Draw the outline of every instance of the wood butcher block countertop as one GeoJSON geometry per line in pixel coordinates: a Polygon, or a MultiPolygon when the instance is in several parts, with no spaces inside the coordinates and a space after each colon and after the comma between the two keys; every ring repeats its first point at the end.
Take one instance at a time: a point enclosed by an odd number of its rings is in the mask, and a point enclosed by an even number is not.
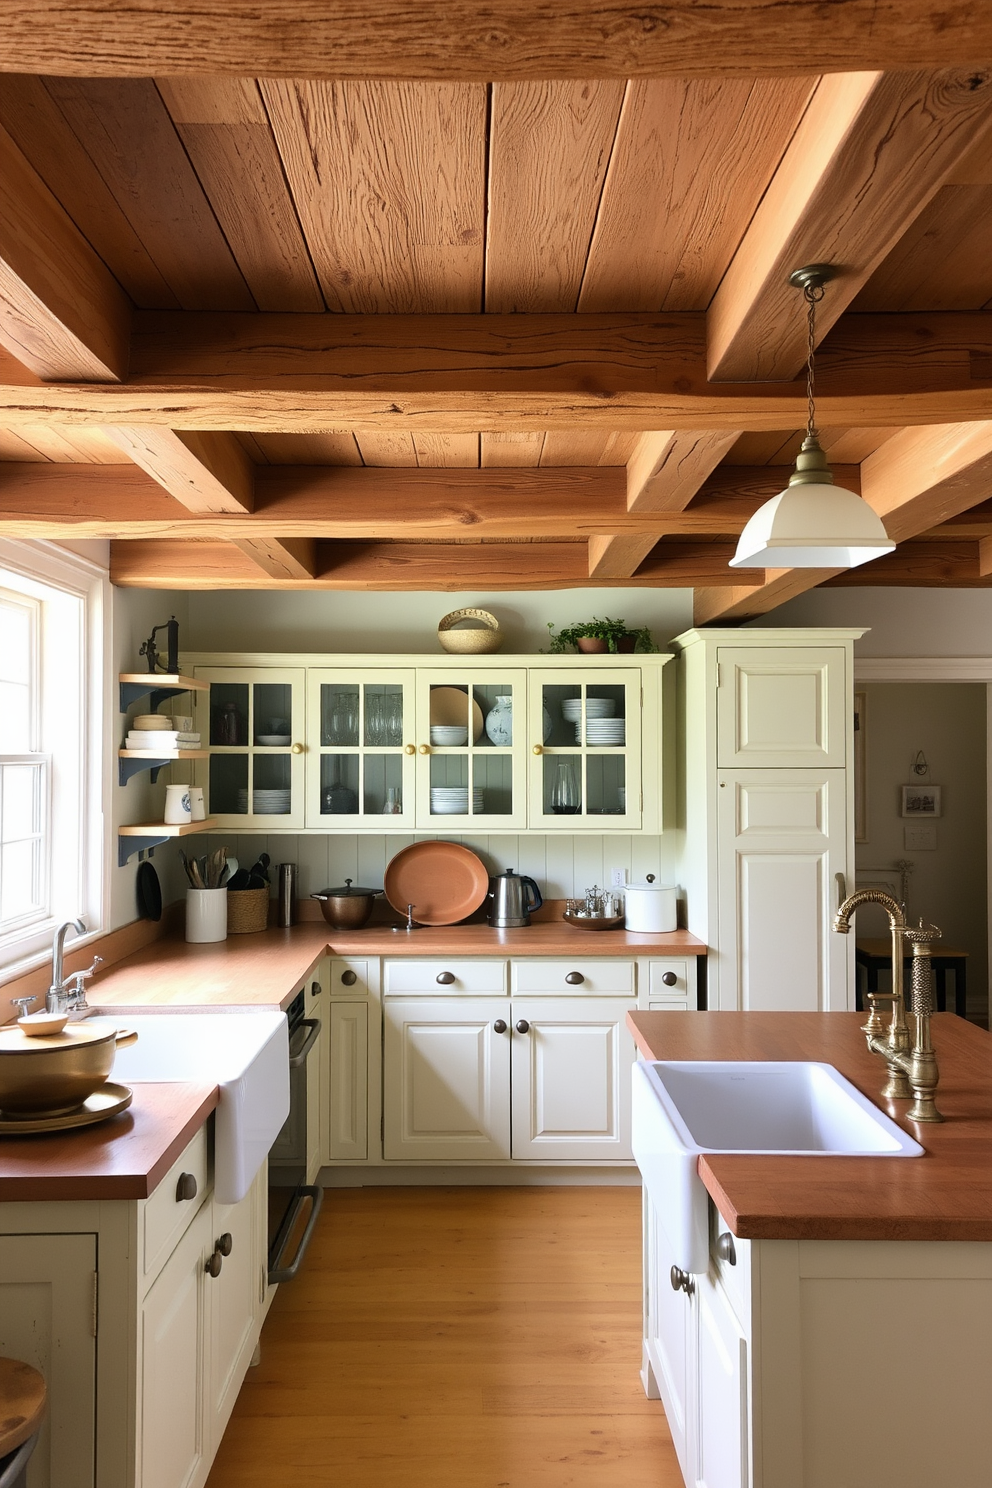
{"type": "Polygon", "coordinates": [[[743,1155],[700,1155],[697,1169],[710,1195],[736,1236],[753,1239],[992,1241],[992,1036],[952,1014],[937,1014],[933,1021],[933,1040],[941,1072],[936,1102],[946,1121],[939,1125],[907,1122],[907,1101],[883,1101],[879,1093],[884,1081],[884,1063],[868,1052],[860,1027],[865,1014],[635,1012],[627,1016],[640,1051],[650,1060],[818,1060],[831,1064],[921,1143],[926,1154],[919,1158],[754,1157],[743,1155]]]}
{"type": "Polygon", "coordinates": [[[322,922],[235,936],[214,944],[188,944],[181,938],[163,938],[114,965],[88,985],[88,998],[93,1007],[139,1010],[145,1008],[286,1008],[301,984],[328,953],[344,957],[411,955],[420,957],[509,956],[656,956],[705,954],[706,945],[688,932],[649,934],[620,931],[592,933],[576,930],[560,922],[537,923],[523,929],[495,930],[482,923],[419,929],[409,934],[378,925],[351,932],[338,931],[322,922]]]}
{"type": "Polygon", "coordinates": [[[217,1105],[217,1087],[182,1083],[138,1083],[133,1088],[133,1101],[127,1110],[105,1122],[69,1132],[6,1137],[0,1140],[0,1201],[129,1200],[147,1198],[217,1105]]]}

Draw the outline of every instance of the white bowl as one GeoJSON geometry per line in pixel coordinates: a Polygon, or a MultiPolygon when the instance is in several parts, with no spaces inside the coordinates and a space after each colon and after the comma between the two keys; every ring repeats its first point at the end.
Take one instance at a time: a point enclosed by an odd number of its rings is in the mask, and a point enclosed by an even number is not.
{"type": "Polygon", "coordinates": [[[257,737],[257,743],[267,747],[287,745],[291,742],[291,735],[279,735],[259,734],[257,737]]]}

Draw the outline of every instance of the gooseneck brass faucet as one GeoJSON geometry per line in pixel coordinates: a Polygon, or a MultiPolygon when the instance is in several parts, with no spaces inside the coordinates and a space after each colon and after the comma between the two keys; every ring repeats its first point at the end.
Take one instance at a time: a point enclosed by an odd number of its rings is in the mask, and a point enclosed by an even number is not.
{"type": "Polygon", "coordinates": [[[913,1099],[908,1118],[920,1122],[942,1122],[933,1099],[939,1076],[930,1036],[930,1017],[934,1007],[930,943],[941,935],[935,926],[907,929],[903,909],[893,897],[879,889],[864,889],[849,896],[838,908],[833,922],[836,933],[849,934],[851,916],[864,903],[878,903],[887,911],[892,935],[892,993],[869,993],[870,1015],[863,1027],[869,1050],[885,1059],[889,1077],[881,1094],[892,1099],[913,1099]],[[911,1047],[905,1012],[903,965],[903,940],[909,940],[913,947],[912,991],[915,1032],[911,1047]],[[877,1005],[885,1000],[892,1003],[888,1032],[877,1005]]]}

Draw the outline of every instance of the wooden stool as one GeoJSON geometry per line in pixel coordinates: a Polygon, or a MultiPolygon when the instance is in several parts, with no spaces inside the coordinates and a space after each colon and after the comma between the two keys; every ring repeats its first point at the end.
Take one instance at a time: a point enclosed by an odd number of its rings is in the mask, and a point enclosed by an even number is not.
{"type": "MultiPolygon", "coordinates": [[[[941,946],[938,941],[931,957],[938,1011],[946,1011],[946,980],[948,969],[954,972],[954,1010],[957,1015],[966,1018],[966,971],[968,952],[941,946]]],[[[891,969],[891,938],[862,939],[856,942],[856,965],[858,973],[863,970],[865,974],[865,992],[878,991],[878,974],[881,969],[891,969]]],[[[856,1009],[862,1012],[864,1004],[859,974],[856,989],[856,1009]]],[[[910,949],[904,958],[904,973],[907,978],[907,992],[909,968],[912,957],[910,949]]]]}
{"type": "Polygon", "coordinates": [[[0,1488],[22,1488],[26,1481],[27,1464],[36,1444],[38,1430],[45,1414],[47,1392],[43,1376],[28,1364],[0,1356],[0,1488]]]}

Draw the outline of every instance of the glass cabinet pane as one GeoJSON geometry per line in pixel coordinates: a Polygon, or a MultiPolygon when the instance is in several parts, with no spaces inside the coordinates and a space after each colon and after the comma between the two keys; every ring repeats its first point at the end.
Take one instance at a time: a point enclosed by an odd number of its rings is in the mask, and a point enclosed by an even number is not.
{"type": "Polygon", "coordinates": [[[523,729],[523,688],[518,677],[502,679],[498,673],[493,680],[475,681],[457,679],[436,679],[427,688],[431,758],[426,812],[431,819],[441,816],[510,818],[524,809],[523,785],[515,785],[519,765],[514,763],[514,745],[524,745],[523,737],[515,740],[515,732],[523,729]]]}
{"type": "Polygon", "coordinates": [[[355,815],[359,812],[360,758],[357,753],[322,754],[320,762],[320,814],[325,815],[355,815]]]}
{"type": "Polygon", "coordinates": [[[249,744],[249,687],[247,683],[212,683],[210,690],[210,745],[216,747],[243,746],[249,744]]]}
{"type": "Polygon", "coordinates": [[[397,684],[370,684],[364,684],[364,745],[371,747],[398,746],[402,744],[404,727],[403,688],[397,684]]]}
{"type": "Polygon", "coordinates": [[[324,684],[320,691],[320,746],[347,745],[357,745],[359,741],[360,691],[358,684],[346,686],[324,684]]]}
{"type": "Polygon", "coordinates": [[[407,818],[406,823],[396,820],[395,826],[412,825],[414,748],[412,705],[412,675],[392,673],[380,678],[374,672],[368,677],[323,671],[312,673],[308,685],[311,710],[317,714],[319,749],[311,761],[308,790],[308,823],[316,827],[327,816],[348,817],[354,826],[371,817],[407,818]]]}
{"type": "Polygon", "coordinates": [[[249,760],[247,754],[213,754],[209,761],[209,791],[210,811],[212,815],[248,815],[248,788],[249,760]]]}
{"type": "Polygon", "coordinates": [[[207,765],[208,815],[232,819],[273,818],[272,826],[302,826],[303,799],[304,673],[301,669],[196,668],[196,675],[209,683],[209,691],[196,694],[196,725],[212,753],[207,765]]]}
{"type": "Polygon", "coordinates": [[[540,682],[532,695],[532,706],[539,698],[543,711],[543,759],[535,765],[534,785],[540,790],[540,811],[547,820],[572,815],[592,826],[592,818],[614,817],[638,821],[640,809],[639,785],[628,810],[627,795],[628,773],[633,780],[639,780],[640,721],[635,710],[640,698],[640,673],[636,671],[608,672],[604,669],[581,680],[572,670],[540,682]],[[628,737],[628,709],[632,716],[632,736],[628,737]]]}
{"type": "Polygon", "coordinates": [[[266,747],[289,746],[292,741],[292,689],[290,683],[255,683],[252,689],[252,743],[266,747]]]}

